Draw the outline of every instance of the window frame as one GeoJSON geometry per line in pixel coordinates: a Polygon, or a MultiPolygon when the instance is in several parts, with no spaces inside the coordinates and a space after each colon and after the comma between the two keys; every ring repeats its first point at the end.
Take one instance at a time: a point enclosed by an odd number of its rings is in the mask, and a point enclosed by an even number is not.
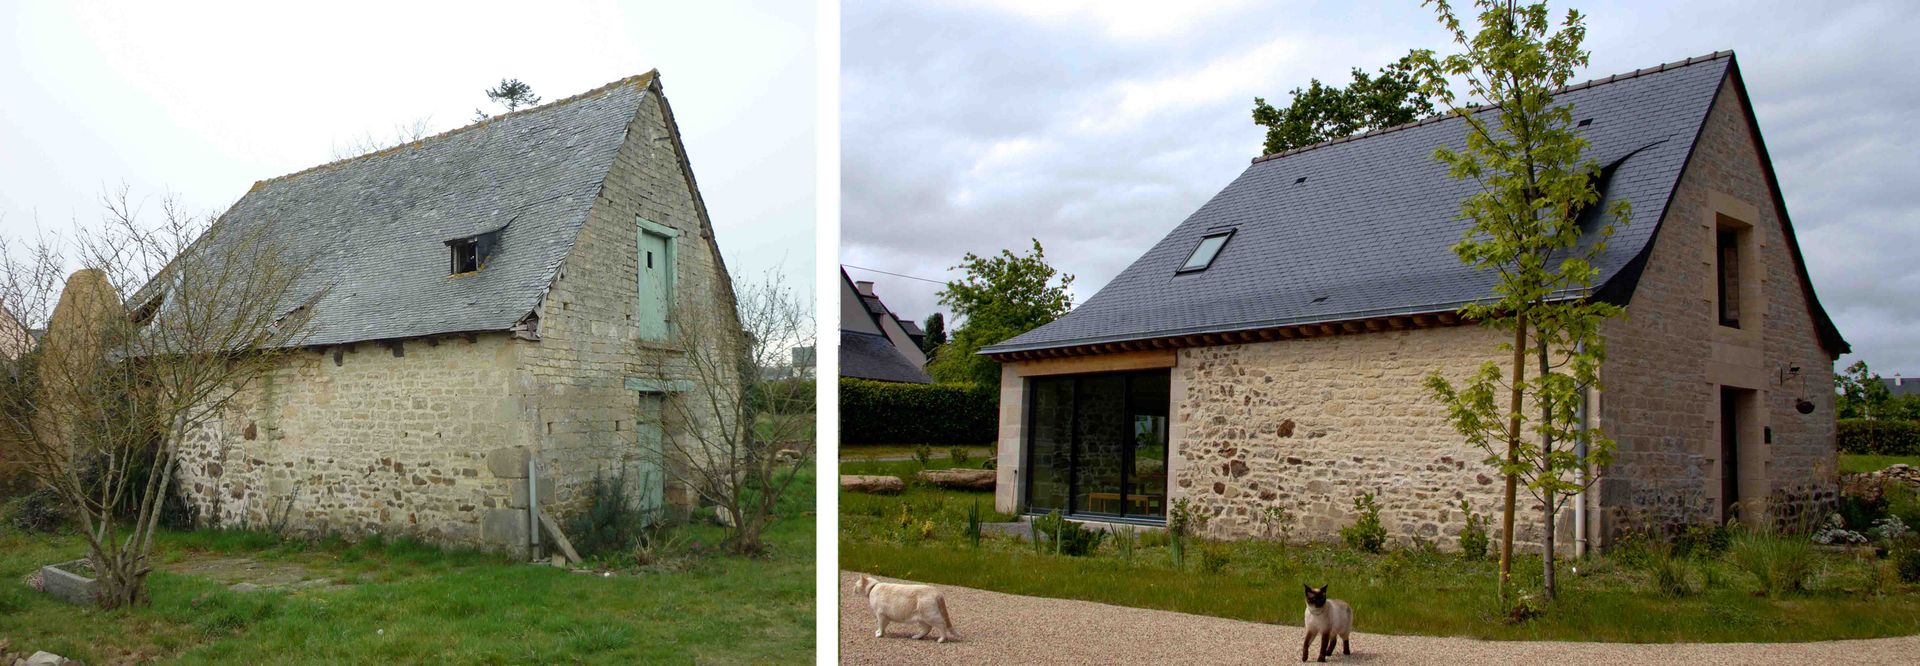
{"type": "Polygon", "coordinates": [[[1740,329],[1744,302],[1743,296],[1746,268],[1743,253],[1743,229],[1721,227],[1716,230],[1714,253],[1714,267],[1718,293],[1715,305],[1717,322],[1723,327],[1740,329]],[[1727,255],[1730,251],[1735,258],[1730,272],[1727,263],[1727,255]],[[1733,296],[1731,317],[1729,317],[1729,295],[1733,296]]]}
{"type": "Polygon", "coordinates": [[[1237,233],[1237,227],[1219,231],[1212,231],[1202,236],[1198,242],[1192,248],[1182,263],[1181,267],[1176,270],[1176,275],[1181,274],[1202,272],[1209,269],[1216,262],[1237,233]],[[1191,265],[1194,259],[1210,239],[1221,238],[1221,242],[1203,264],[1196,267],[1191,265]]]}

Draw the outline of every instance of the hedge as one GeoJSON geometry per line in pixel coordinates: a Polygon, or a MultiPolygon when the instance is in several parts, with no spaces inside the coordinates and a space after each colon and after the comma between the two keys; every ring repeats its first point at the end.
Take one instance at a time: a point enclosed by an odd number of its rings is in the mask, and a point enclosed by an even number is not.
{"type": "Polygon", "coordinates": [[[844,445],[875,444],[947,444],[978,445],[992,442],[997,437],[998,387],[962,384],[910,384],[881,382],[852,378],[840,378],[840,442],[844,445]]]}
{"type": "Polygon", "coordinates": [[[1856,454],[1895,455],[1920,455],[1920,422],[1896,420],[1840,419],[1837,428],[1837,445],[1840,452],[1856,454]]]}

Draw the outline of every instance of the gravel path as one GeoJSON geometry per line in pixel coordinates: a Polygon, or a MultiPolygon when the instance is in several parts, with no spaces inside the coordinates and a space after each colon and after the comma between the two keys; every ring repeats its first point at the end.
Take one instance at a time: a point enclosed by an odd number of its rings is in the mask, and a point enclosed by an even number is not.
{"type": "MultiPolygon", "coordinates": [[[[841,572],[839,647],[842,664],[964,663],[969,664],[1102,664],[1139,663],[1274,664],[1298,660],[1302,633],[1299,628],[1069,600],[1019,596],[961,587],[944,586],[956,629],[964,639],[937,645],[931,638],[915,642],[908,627],[891,626],[885,638],[873,638],[874,622],[863,598],[852,593],[856,573],[841,572]]],[[[1511,663],[1674,664],[1920,664],[1920,637],[1782,644],[1646,644],[1485,641],[1462,638],[1375,635],[1355,632],[1352,656],[1334,655],[1329,662],[1470,664],[1511,663]]],[[[1358,609],[1359,626],[1365,627],[1365,609],[1358,609]]]]}

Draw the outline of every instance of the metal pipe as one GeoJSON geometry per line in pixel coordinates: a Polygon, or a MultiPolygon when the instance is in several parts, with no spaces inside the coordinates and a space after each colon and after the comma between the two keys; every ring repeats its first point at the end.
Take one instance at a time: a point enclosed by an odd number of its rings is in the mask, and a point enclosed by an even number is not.
{"type": "MultiPolygon", "coordinates": [[[[1586,495],[1588,442],[1590,434],[1589,411],[1590,387],[1583,387],[1576,411],[1576,417],[1579,421],[1580,435],[1576,440],[1575,451],[1578,464],[1576,471],[1576,482],[1580,490],[1576,492],[1574,500],[1574,521],[1576,528],[1576,559],[1585,558],[1589,548],[1586,503],[1586,495]]],[[[1584,342],[1577,342],[1575,354],[1584,353],[1584,342]]]]}
{"type": "Polygon", "coordinates": [[[527,467],[527,499],[530,533],[530,542],[529,559],[538,558],[540,554],[541,543],[540,534],[542,527],[539,519],[538,488],[538,482],[536,456],[529,452],[527,467]]]}

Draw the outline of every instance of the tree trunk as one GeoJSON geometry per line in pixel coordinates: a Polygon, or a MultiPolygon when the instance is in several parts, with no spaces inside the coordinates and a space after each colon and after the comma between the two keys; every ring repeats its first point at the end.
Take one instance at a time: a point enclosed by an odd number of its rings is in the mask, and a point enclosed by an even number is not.
{"type": "Polygon", "coordinates": [[[1507,600],[1510,585],[1514,535],[1517,478],[1511,471],[1518,463],[1518,445],[1522,429],[1521,412],[1524,403],[1525,355],[1528,324],[1526,314],[1522,312],[1516,316],[1515,328],[1513,377],[1510,392],[1510,411],[1507,459],[1508,469],[1502,470],[1504,485],[1502,533],[1499,568],[1499,597],[1503,603],[1507,600]]]}
{"type": "MultiPolygon", "coordinates": [[[[1545,533],[1543,539],[1543,585],[1545,598],[1550,601],[1554,599],[1556,590],[1555,561],[1555,536],[1556,526],[1555,495],[1549,486],[1543,492],[1545,533]]],[[[1550,431],[1542,435],[1541,468],[1543,473],[1550,469],[1554,440],[1550,431]]],[[[1546,338],[1542,336],[1538,351],[1538,357],[1542,378],[1548,373],[1549,354],[1546,338]]],[[[1542,424],[1551,423],[1553,405],[1546,400],[1541,398],[1542,424]]]]}

